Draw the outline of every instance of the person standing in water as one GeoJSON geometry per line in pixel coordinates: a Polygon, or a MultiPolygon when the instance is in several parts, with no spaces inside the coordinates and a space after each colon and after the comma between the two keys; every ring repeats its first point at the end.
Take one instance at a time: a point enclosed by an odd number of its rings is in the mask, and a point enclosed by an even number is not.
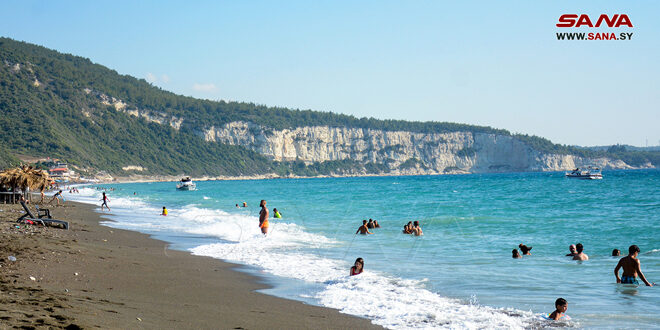
{"type": "Polygon", "coordinates": [[[282,218],[282,217],[281,213],[276,209],[278,208],[274,208],[273,210],[274,214],[274,218],[282,218]]]}
{"type": "Polygon", "coordinates": [[[261,232],[265,235],[267,235],[268,231],[269,224],[268,221],[269,211],[266,207],[266,202],[265,200],[261,200],[260,205],[261,207],[259,219],[259,227],[261,228],[261,232]]]}
{"type": "Polygon", "coordinates": [[[516,259],[521,258],[523,257],[519,254],[519,253],[517,249],[513,249],[512,252],[512,258],[516,259]]]}
{"type": "Polygon", "coordinates": [[[653,286],[653,284],[649,283],[646,279],[644,275],[641,270],[641,264],[637,257],[640,251],[639,247],[635,245],[631,245],[629,248],[629,255],[625,257],[621,258],[614,270],[615,275],[617,283],[628,284],[640,284],[637,280],[637,276],[648,286],[653,286]],[[623,267],[623,273],[620,279],[618,272],[623,267]]]}
{"type": "Polygon", "coordinates": [[[355,261],[354,265],[350,270],[350,276],[358,275],[362,273],[363,271],[364,266],[364,262],[362,258],[357,258],[355,261]]]}
{"type": "Polygon", "coordinates": [[[168,211],[164,205],[163,208],[161,215],[163,216],[167,216],[168,215],[168,211]]]}
{"type": "Polygon", "coordinates": [[[101,206],[101,207],[103,211],[104,206],[108,208],[108,211],[110,211],[110,209],[107,203],[109,200],[109,198],[107,197],[105,192],[103,192],[102,195],[102,200],[103,202],[101,206]]]}
{"type": "Polygon", "coordinates": [[[584,261],[589,259],[588,254],[587,256],[584,252],[583,254],[583,246],[580,242],[576,246],[576,250],[577,252],[578,253],[573,256],[573,260],[577,260],[584,261]]]}
{"type": "Polygon", "coordinates": [[[567,256],[573,257],[577,254],[576,250],[576,246],[573,244],[572,243],[569,247],[569,248],[570,253],[565,255],[567,256]]]}
{"type": "Polygon", "coordinates": [[[355,234],[357,234],[359,233],[363,235],[372,234],[374,233],[370,232],[367,226],[367,220],[363,220],[363,222],[362,226],[359,227],[355,234]]]}
{"type": "Polygon", "coordinates": [[[561,320],[559,319],[564,318],[571,319],[564,314],[566,312],[567,308],[567,302],[566,300],[562,298],[558,298],[555,303],[556,309],[555,311],[548,315],[548,319],[555,320],[561,320]]]}

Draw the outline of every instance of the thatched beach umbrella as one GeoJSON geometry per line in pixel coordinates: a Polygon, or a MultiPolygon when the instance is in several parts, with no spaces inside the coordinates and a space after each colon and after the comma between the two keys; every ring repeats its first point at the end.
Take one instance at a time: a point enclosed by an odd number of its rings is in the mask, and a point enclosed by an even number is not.
{"type": "MultiPolygon", "coordinates": [[[[13,169],[9,169],[0,173],[0,184],[11,187],[13,192],[15,192],[17,188],[21,188],[24,194],[29,189],[38,189],[42,191],[46,189],[51,183],[50,177],[46,171],[33,168],[32,166],[25,165],[13,169]]],[[[14,197],[12,193],[12,200],[14,197]]]]}

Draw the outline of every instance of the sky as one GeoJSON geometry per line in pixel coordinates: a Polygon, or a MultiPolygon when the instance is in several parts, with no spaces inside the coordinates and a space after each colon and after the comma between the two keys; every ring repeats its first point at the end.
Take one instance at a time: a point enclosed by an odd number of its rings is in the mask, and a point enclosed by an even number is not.
{"type": "Polygon", "coordinates": [[[641,146],[660,145],[660,1],[223,1],[4,1],[0,7],[0,35],[91,59],[122,74],[131,75],[178,94],[214,100],[239,101],[298,109],[308,109],[384,119],[454,122],[495,127],[517,133],[542,136],[556,143],[584,146],[622,144],[641,146]],[[587,14],[595,21],[600,14],[627,14],[634,27],[556,28],[561,14],[587,14]],[[632,40],[558,41],[557,32],[580,32],[633,33],[632,40]]]}

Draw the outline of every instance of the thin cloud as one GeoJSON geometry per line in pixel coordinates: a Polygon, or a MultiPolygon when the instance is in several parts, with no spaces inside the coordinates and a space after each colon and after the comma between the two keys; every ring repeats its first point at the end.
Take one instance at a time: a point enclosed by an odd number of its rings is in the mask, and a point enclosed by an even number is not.
{"type": "Polygon", "coordinates": [[[161,77],[161,81],[164,83],[169,83],[170,81],[170,79],[168,75],[164,74],[161,77]]]}
{"type": "Polygon", "coordinates": [[[149,72],[146,75],[146,81],[152,84],[156,82],[157,82],[158,78],[153,73],[149,72]]]}
{"type": "Polygon", "coordinates": [[[192,86],[193,90],[203,92],[210,92],[216,90],[216,88],[215,84],[211,83],[204,84],[196,83],[192,86]]]}

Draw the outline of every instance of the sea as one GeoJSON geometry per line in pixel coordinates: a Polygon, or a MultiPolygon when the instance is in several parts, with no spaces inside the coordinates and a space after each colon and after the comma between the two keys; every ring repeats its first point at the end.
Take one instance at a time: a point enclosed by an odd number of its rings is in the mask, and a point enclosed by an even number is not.
{"type": "Polygon", "coordinates": [[[603,171],[603,180],[568,179],[560,172],[456,175],[284,179],[198,182],[196,191],[177,191],[175,182],[108,184],[79,187],[80,194],[65,194],[68,199],[99,205],[102,188],[109,195],[112,212],[102,211],[105,226],[141,232],[170,243],[172,248],[244,265],[241,270],[257,276],[273,287],[264,293],[337,309],[344,313],[370,319],[374,323],[391,329],[476,328],[504,328],[511,329],[556,327],[577,328],[660,328],[660,288],[617,284],[613,272],[620,257],[611,257],[612,249],[620,249],[625,256],[631,244],[639,245],[642,270],[650,282],[660,282],[660,171],[656,170],[603,171]],[[570,320],[549,321],[543,317],[554,310],[554,302],[559,296],[567,300],[570,320]],[[265,199],[271,214],[269,235],[262,235],[258,226],[259,201],[265,199]],[[566,256],[570,244],[582,243],[589,261],[575,261],[566,256]],[[373,235],[354,235],[363,219],[378,220],[381,228],[372,229],[373,235]],[[419,221],[425,235],[419,237],[403,234],[401,229],[410,221],[419,221]],[[531,254],[519,259],[512,259],[512,250],[522,243],[532,247],[531,254]],[[349,269],[358,257],[364,258],[365,272],[357,276],[349,276],[349,269]],[[271,218],[275,207],[283,214],[281,219],[271,218]],[[169,210],[169,216],[160,216],[163,206],[169,210]]]}

